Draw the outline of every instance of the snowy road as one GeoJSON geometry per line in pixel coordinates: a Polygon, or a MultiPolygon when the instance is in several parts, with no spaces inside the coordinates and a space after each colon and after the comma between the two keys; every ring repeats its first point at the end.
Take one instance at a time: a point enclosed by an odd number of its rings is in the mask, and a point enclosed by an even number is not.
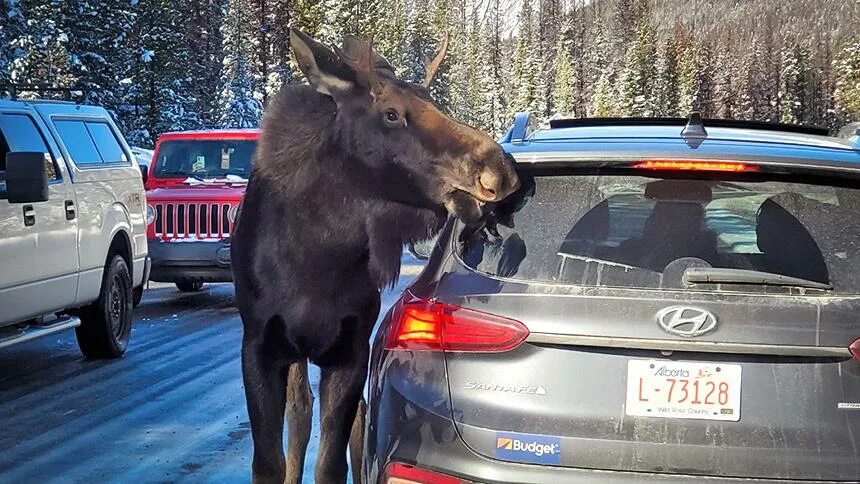
{"type": "MultiPolygon", "coordinates": [[[[21,483],[71,482],[78,483],[109,482],[157,483],[166,482],[250,482],[251,441],[240,370],[241,321],[233,305],[232,284],[207,285],[200,294],[182,294],[166,284],[148,291],[136,312],[130,347],[124,359],[110,362],[83,361],[71,331],[18,345],[0,352],[0,482],[21,483]]],[[[406,265],[398,287],[384,295],[383,308],[389,307],[419,268],[406,265]]],[[[319,434],[317,418],[320,413],[315,409],[314,426],[304,482],[312,482],[313,457],[319,434]]],[[[312,365],[310,374],[316,395],[319,370],[312,365]]],[[[406,256],[404,262],[418,263],[406,256]]]]}

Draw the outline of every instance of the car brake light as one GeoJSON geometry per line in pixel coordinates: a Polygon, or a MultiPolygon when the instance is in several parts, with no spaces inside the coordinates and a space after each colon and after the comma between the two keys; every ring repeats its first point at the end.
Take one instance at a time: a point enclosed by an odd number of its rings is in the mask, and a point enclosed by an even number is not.
{"type": "Polygon", "coordinates": [[[860,360],[860,338],[859,338],[849,345],[849,350],[853,356],[855,360],[860,360]]]}
{"type": "Polygon", "coordinates": [[[468,352],[504,352],[515,348],[521,344],[529,334],[528,329],[521,323],[511,319],[447,304],[419,299],[407,291],[396,305],[392,315],[392,326],[386,344],[386,349],[397,350],[451,351],[468,352]]]}
{"type": "Polygon", "coordinates": [[[388,465],[385,470],[383,483],[388,484],[465,484],[466,481],[453,477],[409,465],[395,462],[388,465]]]}
{"type": "Polygon", "coordinates": [[[746,172],[757,171],[757,166],[741,162],[729,161],[712,161],[690,160],[648,160],[632,165],[637,169],[659,170],[700,171],[737,172],[746,172]]]}

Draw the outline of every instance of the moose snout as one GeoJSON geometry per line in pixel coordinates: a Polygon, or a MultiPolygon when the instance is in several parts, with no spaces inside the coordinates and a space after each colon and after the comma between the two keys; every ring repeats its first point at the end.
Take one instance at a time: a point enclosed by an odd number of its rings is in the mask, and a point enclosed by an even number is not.
{"type": "Polygon", "coordinates": [[[495,202],[503,199],[518,189],[520,185],[520,181],[513,168],[507,160],[503,160],[500,166],[491,168],[487,167],[483,168],[479,174],[476,181],[476,190],[483,201],[488,202],[495,202]]]}

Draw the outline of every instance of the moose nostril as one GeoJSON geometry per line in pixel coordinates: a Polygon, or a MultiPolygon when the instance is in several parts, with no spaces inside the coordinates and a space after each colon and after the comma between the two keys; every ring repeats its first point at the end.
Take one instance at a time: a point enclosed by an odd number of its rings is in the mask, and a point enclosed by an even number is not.
{"type": "Polygon", "coordinates": [[[494,195],[497,193],[496,188],[498,185],[499,177],[491,171],[485,171],[480,174],[479,181],[482,189],[491,194],[494,195]]]}

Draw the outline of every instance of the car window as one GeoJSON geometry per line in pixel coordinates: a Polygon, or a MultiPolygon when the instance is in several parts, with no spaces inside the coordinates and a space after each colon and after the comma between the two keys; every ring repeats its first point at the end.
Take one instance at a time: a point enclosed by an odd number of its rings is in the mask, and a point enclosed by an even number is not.
{"type": "Polygon", "coordinates": [[[490,275],[552,283],[649,288],[684,288],[681,278],[686,267],[711,267],[761,271],[831,284],[840,292],[860,293],[860,189],[770,181],[747,181],[668,179],[612,175],[588,176],[541,176],[531,180],[528,193],[520,192],[518,210],[512,215],[513,227],[498,225],[499,238],[482,233],[466,236],[459,250],[464,263],[490,275]]]}
{"type": "Polygon", "coordinates": [[[171,140],[165,141],[160,144],[155,162],[155,177],[185,177],[216,178],[230,176],[237,176],[243,178],[248,178],[251,170],[251,163],[256,145],[256,140],[171,140]]]}
{"type": "Polygon", "coordinates": [[[58,170],[47,146],[44,138],[32,118],[26,114],[0,113],[0,191],[5,191],[6,152],[15,151],[40,152],[48,154],[45,160],[45,168],[51,181],[60,179],[58,170]]]}
{"type": "Polygon", "coordinates": [[[85,167],[89,165],[98,165],[102,164],[102,159],[89,132],[86,127],[84,121],[76,120],[56,120],[54,123],[61,140],[68,151],[73,163],[80,167],[85,167]]]}
{"type": "Polygon", "coordinates": [[[120,145],[116,137],[108,124],[104,122],[93,122],[87,121],[85,124],[104,163],[122,163],[128,160],[120,145]]]}

